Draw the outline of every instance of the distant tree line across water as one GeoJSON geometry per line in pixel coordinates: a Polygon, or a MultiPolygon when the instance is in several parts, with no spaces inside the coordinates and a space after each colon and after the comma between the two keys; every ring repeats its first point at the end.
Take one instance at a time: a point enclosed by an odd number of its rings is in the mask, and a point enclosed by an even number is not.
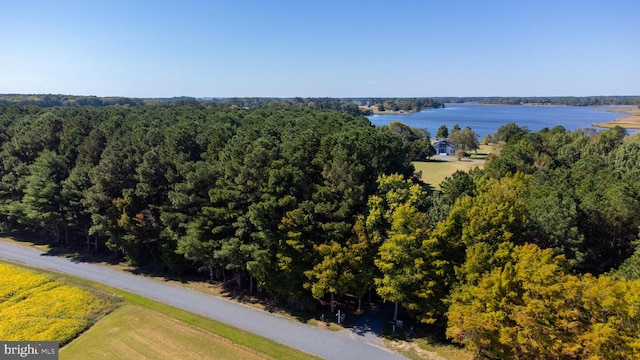
{"type": "Polygon", "coordinates": [[[68,106],[91,106],[98,107],[118,105],[121,106],[139,106],[145,104],[144,100],[140,99],[124,97],[107,97],[85,96],[64,95],[42,94],[0,94],[0,104],[7,106],[32,106],[45,107],[68,106]]]}
{"type": "Polygon", "coordinates": [[[609,105],[640,105],[640,96],[590,96],[584,97],[563,96],[559,97],[438,97],[433,99],[441,102],[450,103],[460,103],[469,102],[485,104],[504,105],[521,105],[525,104],[548,105],[588,106],[609,105]]]}
{"type": "Polygon", "coordinates": [[[190,106],[197,105],[230,108],[255,109],[269,107],[285,107],[315,109],[334,110],[345,112],[357,115],[369,115],[370,111],[361,111],[360,106],[375,105],[382,105],[393,111],[403,110],[408,112],[431,108],[442,107],[442,103],[429,98],[332,98],[328,97],[312,98],[295,97],[291,98],[250,97],[210,98],[180,97],[166,98],[140,98],[84,96],[40,94],[0,94],[0,104],[7,106],[15,105],[20,106],[54,107],[61,106],[91,106],[95,107],[114,106],[123,106],[130,107],[134,106],[155,105],[166,106],[175,105],[190,106]]]}

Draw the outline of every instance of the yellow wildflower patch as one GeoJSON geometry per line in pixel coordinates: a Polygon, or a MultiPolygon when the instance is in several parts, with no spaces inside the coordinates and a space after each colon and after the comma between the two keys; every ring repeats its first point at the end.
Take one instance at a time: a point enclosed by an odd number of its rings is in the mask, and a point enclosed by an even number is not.
{"type": "Polygon", "coordinates": [[[32,271],[9,265],[0,264],[0,339],[12,341],[58,341],[63,344],[69,341],[91,325],[98,316],[111,308],[110,303],[82,289],[64,284],[49,277],[32,271]]]}

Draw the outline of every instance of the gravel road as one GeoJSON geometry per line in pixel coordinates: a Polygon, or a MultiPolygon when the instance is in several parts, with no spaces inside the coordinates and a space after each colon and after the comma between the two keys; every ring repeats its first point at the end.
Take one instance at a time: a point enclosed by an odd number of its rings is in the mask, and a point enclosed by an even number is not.
{"type": "Polygon", "coordinates": [[[251,332],[326,359],[366,359],[370,360],[403,359],[403,357],[382,347],[380,341],[367,332],[357,331],[347,331],[333,332],[310,326],[260,310],[227,300],[178,286],[167,284],[88,263],[76,262],[63,258],[47,255],[35,249],[7,242],[0,241],[0,257],[9,260],[35,267],[52,270],[88,279],[144,296],[251,332]]]}

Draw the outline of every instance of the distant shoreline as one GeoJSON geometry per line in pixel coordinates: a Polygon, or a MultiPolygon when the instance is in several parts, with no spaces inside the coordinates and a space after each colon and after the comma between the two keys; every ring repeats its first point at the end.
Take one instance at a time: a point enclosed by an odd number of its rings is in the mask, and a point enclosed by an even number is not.
{"type": "Polygon", "coordinates": [[[631,116],[617,118],[610,122],[600,123],[593,123],[592,126],[604,128],[612,128],[616,126],[619,126],[626,129],[640,129],[640,109],[636,107],[632,108],[626,109],[618,109],[610,110],[610,112],[614,112],[618,113],[627,114],[631,116]]]}
{"type": "Polygon", "coordinates": [[[396,111],[390,110],[379,111],[377,105],[373,105],[375,106],[360,106],[358,107],[362,110],[369,110],[371,111],[373,115],[406,115],[411,114],[416,112],[418,111],[406,111],[400,110],[396,111]]]}

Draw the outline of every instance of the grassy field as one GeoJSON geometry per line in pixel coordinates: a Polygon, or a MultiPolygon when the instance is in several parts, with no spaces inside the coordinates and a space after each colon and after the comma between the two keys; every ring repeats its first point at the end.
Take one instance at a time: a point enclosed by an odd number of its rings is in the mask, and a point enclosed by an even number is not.
{"type": "Polygon", "coordinates": [[[461,161],[454,157],[434,157],[432,161],[420,162],[413,162],[416,171],[422,173],[422,180],[436,189],[440,189],[440,184],[446,177],[452,175],[456,170],[468,171],[476,167],[482,168],[484,165],[488,156],[493,150],[492,146],[488,145],[481,145],[478,154],[472,153],[471,158],[463,158],[461,161]]]}
{"type": "Polygon", "coordinates": [[[632,115],[630,117],[618,118],[611,122],[605,123],[595,123],[591,125],[605,128],[611,128],[616,126],[620,126],[624,128],[633,129],[640,129],[640,109],[636,108],[631,109],[613,110],[616,112],[632,115]]]}
{"type": "Polygon", "coordinates": [[[458,170],[467,171],[477,167],[483,167],[485,160],[464,159],[460,161],[454,158],[449,158],[444,161],[414,162],[415,170],[421,172],[422,172],[422,180],[426,183],[431,185],[435,189],[440,189],[440,183],[448,176],[449,176],[458,170]]]}
{"type": "Polygon", "coordinates": [[[247,347],[241,346],[207,331],[138,305],[127,304],[118,309],[95,325],[76,340],[63,348],[60,353],[60,359],[102,358],[107,359],[215,359],[267,359],[271,358],[247,347]]]}
{"type": "MultiPolygon", "coordinates": [[[[285,346],[274,341],[202,316],[195,314],[137,295],[109,287],[99,284],[95,284],[95,286],[112,289],[116,293],[124,297],[128,303],[142,306],[146,308],[173,318],[186,324],[200,328],[212,334],[211,342],[221,338],[231,341],[239,346],[243,346],[273,359],[298,359],[303,360],[318,359],[318,358],[298,350],[285,346]]],[[[234,359],[233,356],[228,359],[234,359]]],[[[227,359],[223,357],[219,359],[227,359]]]]}
{"type": "MultiPolygon", "coordinates": [[[[100,294],[108,294],[112,298],[118,300],[122,306],[103,317],[92,327],[60,349],[60,358],[67,359],[99,358],[112,359],[181,359],[190,358],[241,359],[245,358],[298,359],[308,360],[317,358],[311,355],[249,332],[137,295],[88,280],[44,270],[34,269],[28,271],[28,267],[11,264],[11,268],[16,268],[46,278],[48,282],[53,282],[83,289],[100,294]],[[137,325],[129,326],[127,322],[137,325]],[[167,353],[160,356],[158,352],[167,353]],[[151,349],[154,345],[159,349],[151,349]]],[[[41,309],[51,309],[53,304],[49,299],[41,299],[37,304],[41,309]]],[[[44,317],[42,321],[31,324],[29,328],[35,329],[39,327],[50,328],[44,317]]],[[[21,340],[32,339],[31,335],[25,337],[21,336],[21,340]]],[[[2,334],[0,338],[8,341],[9,337],[2,334]]],[[[33,280],[32,284],[41,284],[41,280],[33,280]]],[[[0,306],[4,304],[4,298],[0,297],[0,306]]],[[[18,333],[14,330],[9,329],[10,334],[18,333]]],[[[6,322],[3,316],[0,327],[6,322]]],[[[56,315],[47,314],[55,320],[56,315]]],[[[0,261],[0,266],[9,264],[0,261]]],[[[70,302],[76,308],[82,308],[70,302]]],[[[2,289],[10,289],[1,285],[2,289]]]]}

